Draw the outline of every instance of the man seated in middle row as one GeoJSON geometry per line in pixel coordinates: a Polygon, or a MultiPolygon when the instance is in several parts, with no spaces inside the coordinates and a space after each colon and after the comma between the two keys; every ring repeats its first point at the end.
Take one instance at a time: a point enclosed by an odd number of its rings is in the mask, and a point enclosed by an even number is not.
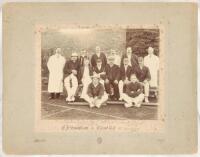
{"type": "Polygon", "coordinates": [[[78,81],[79,85],[83,86],[82,87],[81,98],[84,98],[85,93],[86,94],[88,86],[91,82],[92,81],[91,78],[93,71],[91,65],[90,67],[90,62],[88,57],[86,56],[84,56],[83,59],[83,65],[79,68],[78,77],[78,81]]]}
{"type": "Polygon", "coordinates": [[[136,66],[133,71],[134,71],[134,74],[135,72],[137,78],[142,85],[144,86],[145,102],[147,103],[150,101],[148,100],[149,94],[149,82],[151,79],[151,77],[150,72],[148,67],[144,66],[144,61],[142,57],[140,57],[138,58],[139,66],[136,66]]]}
{"type": "Polygon", "coordinates": [[[77,53],[72,53],[71,58],[67,63],[66,61],[66,64],[64,68],[64,70],[66,77],[64,80],[64,85],[67,92],[67,96],[66,101],[72,102],[70,101],[75,101],[75,97],[78,86],[78,82],[77,77],[79,66],[78,61],[78,57],[77,53]]]}
{"type": "Polygon", "coordinates": [[[114,62],[114,58],[111,56],[109,56],[108,59],[108,63],[106,67],[106,71],[105,88],[106,91],[109,95],[111,100],[118,100],[119,98],[119,91],[118,84],[120,77],[120,73],[119,66],[115,65],[114,62]]]}
{"type": "Polygon", "coordinates": [[[129,80],[130,76],[133,72],[132,68],[129,64],[129,60],[127,56],[126,55],[123,59],[123,65],[121,65],[120,70],[120,79],[119,83],[118,87],[119,85],[119,89],[120,99],[118,100],[122,100],[122,94],[124,93],[126,86],[130,81],[129,80]]]}
{"type": "Polygon", "coordinates": [[[106,76],[105,70],[105,66],[102,65],[102,61],[99,57],[99,59],[97,59],[97,64],[94,68],[93,66],[93,74],[98,74],[100,77],[100,81],[104,86],[104,81],[106,77],[105,74],[106,76]]]}

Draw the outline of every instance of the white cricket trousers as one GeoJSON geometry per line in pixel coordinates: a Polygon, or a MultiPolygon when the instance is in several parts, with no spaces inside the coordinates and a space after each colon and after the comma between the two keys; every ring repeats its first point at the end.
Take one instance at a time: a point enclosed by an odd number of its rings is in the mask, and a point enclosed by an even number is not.
{"type": "Polygon", "coordinates": [[[141,82],[141,83],[144,87],[144,93],[145,97],[148,97],[149,95],[149,86],[150,88],[149,82],[143,83],[145,82],[141,82]]]}
{"type": "Polygon", "coordinates": [[[124,83],[121,79],[118,84],[119,91],[120,97],[121,99],[123,92],[124,83]]]}
{"type": "Polygon", "coordinates": [[[64,85],[66,89],[67,93],[67,97],[66,100],[69,101],[74,101],[75,99],[75,97],[74,97],[76,93],[78,86],[78,82],[77,77],[72,74],[70,74],[70,75],[66,77],[64,81],[64,85]]]}
{"type": "Polygon", "coordinates": [[[134,98],[131,97],[124,93],[122,94],[122,98],[126,103],[126,107],[130,107],[134,106],[133,103],[137,106],[138,104],[140,106],[142,102],[144,99],[144,94],[142,93],[136,97],[134,98]]]}
{"type": "Polygon", "coordinates": [[[94,107],[95,106],[99,108],[103,105],[101,104],[103,104],[108,100],[108,96],[105,92],[104,95],[100,98],[102,99],[96,99],[98,100],[94,101],[95,99],[91,97],[90,98],[87,94],[85,95],[84,96],[84,100],[88,102],[90,107],[94,107]]]}
{"type": "Polygon", "coordinates": [[[92,82],[91,78],[86,78],[88,79],[82,79],[83,89],[82,88],[81,98],[84,98],[87,93],[88,87],[91,82],[92,82]]]}

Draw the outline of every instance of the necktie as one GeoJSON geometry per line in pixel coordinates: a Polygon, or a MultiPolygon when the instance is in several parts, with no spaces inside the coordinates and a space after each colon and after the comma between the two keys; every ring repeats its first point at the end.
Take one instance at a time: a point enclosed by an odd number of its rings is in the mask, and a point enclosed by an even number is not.
{"type": "Polygon", "coordinates": [[[72,88],[72,78],[70,78],[70,88],[72,88]]]}

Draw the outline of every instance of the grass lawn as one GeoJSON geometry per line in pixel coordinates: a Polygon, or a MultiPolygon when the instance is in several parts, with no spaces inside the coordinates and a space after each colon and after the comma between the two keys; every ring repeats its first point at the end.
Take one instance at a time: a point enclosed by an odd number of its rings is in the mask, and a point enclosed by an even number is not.
{"type": "Polygon", "coordinates": [[[72,105],[68,104],[65,100],[64,96],[62,96],[58,99],[50,100],[47,98],[49,97],[48,93],[44,92],[42,94],[42,104],[41,102],[42,108],[42,119],[59,120],[101,120],[108,119],[129,120],[156,120],[157,118],[157,111],[159,106],[142,106],[139,108],[133,107],[129,108],[125,108],[122,104],[111,104],[104,106],[98,109],[99,108],[89,108],[89,106],[85,105],[75,105],[77,104],[72,105]]]}

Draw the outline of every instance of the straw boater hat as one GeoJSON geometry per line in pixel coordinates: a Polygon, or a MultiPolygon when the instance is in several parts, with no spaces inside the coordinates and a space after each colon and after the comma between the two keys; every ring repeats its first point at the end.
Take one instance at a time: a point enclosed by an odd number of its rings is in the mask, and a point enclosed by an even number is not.
{"type": "Polygon", "coordinates": [[[78,54],[75,52],[74,51],[71,55],[71,57],[78,57],[78,54]]]}

